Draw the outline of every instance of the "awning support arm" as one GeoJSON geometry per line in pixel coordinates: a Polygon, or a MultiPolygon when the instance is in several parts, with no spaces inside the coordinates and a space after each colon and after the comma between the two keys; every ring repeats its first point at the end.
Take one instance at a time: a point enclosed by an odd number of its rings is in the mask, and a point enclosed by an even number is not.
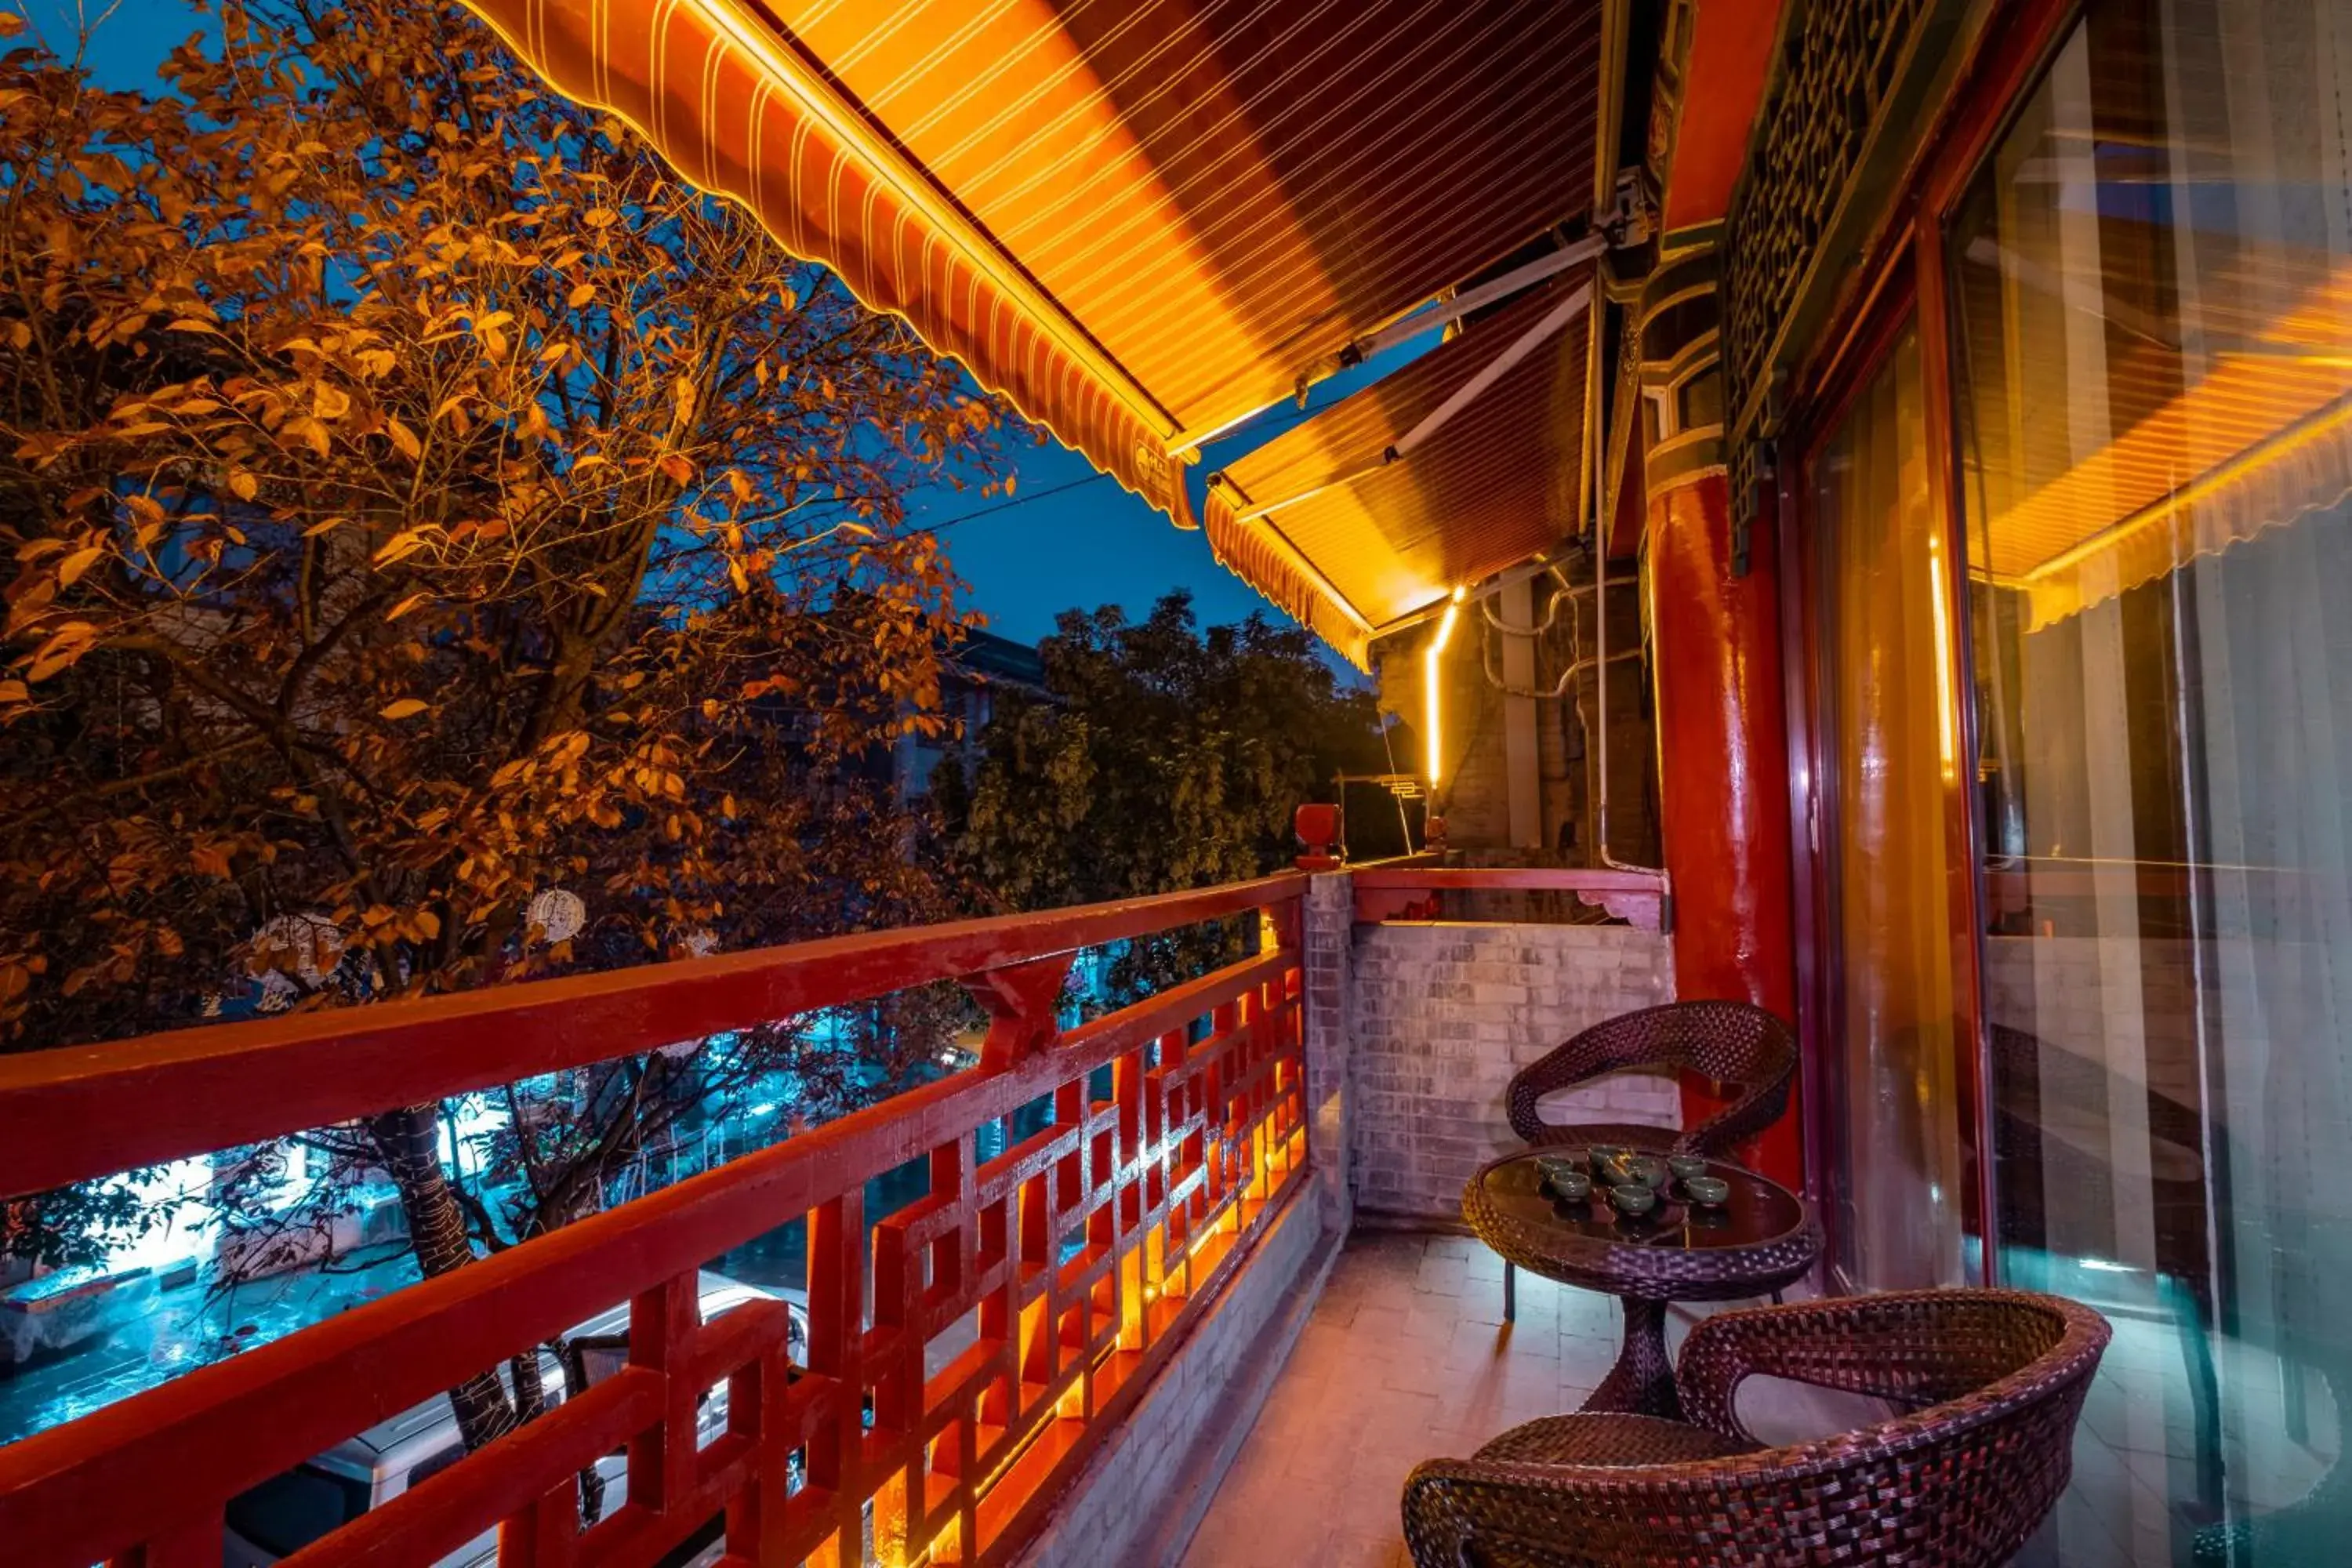
{"type": "MultiPolygon", "coordinates": [[[[1606,235],[1596,235],[1560,248],[1486,282],[1416,309],[1370,334],[1355,340],[1300,376],[1295,397],[1302,402],[1310,387],[1340,370],[1354,366],[1393,346],[1445,325],[1568,268],[1592,259],[1608,249],[1611,242],[1606,235]]],[[[1170,441],[1170,455],[1190,460],[1200,448],[1230,434],[1272,409],[1295,399],[1284,398],[1238,415],[1213,426],[1179,436],[1170,441]]]]}
{"type": "Polygon", "coordinates": [[[1512,295],[1562,270],[1594,258],[1609,247],[1606,236],[1597,235],[1567,246],[1480,285],[1458,292],[1430,309],[1414,311],[1364,337],[1355,340],[1340,351],[1338,363],[1343,368],[1354,366],[1396,345],[1512,295]]]}
{"type": "Polygon", "coordinates": [[[1588,310],[1592,293],[1589,281],[1573,291],[1403,436],[1384,453],[1384,461],[1397,461],[1435,435],[1451,418],[1511,370],[1531,352],[1588,310]]]}
{"type": "Polygon", "coordinates": [[[1335,489],[1345,487],[1405,457],[1433,436],[1464,407],[1467,406],[1535,349],[1589,310],[1592,288],[1589,282],[1579,287],[1506,348],[1382,454],[1379,461],[1272,501],[1235,510],[1235,521],[1253,521],[1335,489]]]}

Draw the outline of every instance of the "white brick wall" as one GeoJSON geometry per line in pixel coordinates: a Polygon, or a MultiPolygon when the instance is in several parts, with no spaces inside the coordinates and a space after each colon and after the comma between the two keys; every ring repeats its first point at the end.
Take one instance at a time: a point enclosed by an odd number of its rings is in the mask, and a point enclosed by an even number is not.
{"type": "MultiPolygon", "coordinates": [[[[1627,927],[1391,923],[1359,927],[1350,959],[1352,1035],[1349,1066],[1353,1195],[1357,1208],[1390,1217],[1458,1222],[1461,1190],[1482,1163],[1520,1146],[1505,1119],[1504,1090],[1513,1074],[1580,1030],[1616,1015],[1674,1001],[1671,938],[1627,927]]],[[[1606,1121],[1679,1127],[1678,1090],[1670,1077],[1625,1073],[1545,1103],[1554,1120],[1606,1121]]]]}
{"type": "Polygon", "coordinates": [[[1339,871],[1313,877],[1302,920],[1305,1013],[1303,1026],[1308,1102],[1307,1118],[1314,1177],[1326,1227],[1343,1237],[1353,1220],[1349,1170],[1354,1100],[1348,1091],[1353,1001],[1352,943],[1353,887],[1350,876],[1339,871]]]}

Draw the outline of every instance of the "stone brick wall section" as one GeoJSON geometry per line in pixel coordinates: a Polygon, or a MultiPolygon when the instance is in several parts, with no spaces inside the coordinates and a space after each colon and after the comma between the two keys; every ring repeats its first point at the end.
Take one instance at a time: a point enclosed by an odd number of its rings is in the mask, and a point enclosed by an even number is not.
{"type": "MultiPolygon", "coordinates": [[[[1629,927],[1392,923],[1358,927],[1350,961],[1353,1037],[1349,1058],[1350,1160],[1355,1208],[1389,1219],[1458,1224],[1462,1187],[1482,1163],[1519,1146],[1504,1116],[1504,1093],[1511,1075],[1578,1031],[1615,1015],[1674,1001],[1672,939],[1629,927]]],[[[1623,1073],[1547,1101],[1546,1113],[1556,1120],[1607,1121],[1680,1127],[1678,1089],[1670,1077],[1623,1073]]]]}
{"type": "Polygon", "coordinates": [[[1308,1104],[1307,1114],[1314,1183],[1327,1228],[1343,1236],[1352,1221],[1349,1162],[1352,1135],[1351,1099],[1347,1092],[1352,1005],[1353,879],[1342,871],[1312,877],[1302,921],[1305,1006],[1303,1023],[1308,1104]]]}

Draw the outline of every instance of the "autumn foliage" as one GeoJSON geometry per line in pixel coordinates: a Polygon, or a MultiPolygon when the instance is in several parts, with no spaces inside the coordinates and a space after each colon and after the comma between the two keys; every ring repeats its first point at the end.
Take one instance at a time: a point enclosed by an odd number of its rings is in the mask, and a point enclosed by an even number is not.
{"type": "Polygon", "coordinates": [[[906,529],[899,498],[941,479],[988,484],[981,440],[998,413],[894,321],[862,310],[828,275],[787,258],[749,216],[682,184],[625,128],[549,93],[461,9],[389,0],[319,10],[298,1],[218,10],[215,33],[175,51],[155,92],[106,91],[38,47],[16,46],[0,68],[0,545],[12,558],[0,693],[0,1031],[20,1047],[143,1031],[195,1016],[260,973],[298,1006],[370,999],[835,930],[927,907],[859,760],[908,724],[935,725],[938,634],[955,622],[954,581],[929,535],[906,529]],[[561,938],[532,924],[532,897],[557,886],[583,900],[585,926],[561,938]]]}
{"type": "MultiPolygon", "coordinates": [[[[902,498],[926,484],[993,485],[988,437],[1001,413],[896,321],[864,310],[826,273],[788,258],[748,216],[683,184],[622,125],[546,92],[468,13],[425,0],[290,1],[211,10],[150,91],[109,90],[0,21],[0,550],[13,564],[0,637],[0,1049],[131,1036],[259,1006],[327,1007],[939,917],[877,756],[908,728],[936,729],[940,647],[960,623],[955,581],[930,535],[908,527],[902,498]]],[[[440,1274],[606,1205],[646,1148],[780,1076],[808,1110],[902,1082],[908,1032],[879,1012],[820,1051],[793,1019],[504,1090],[504,1127],[454,1170],[448,1107],[413,1105],[304,1137],[343,1177],[389,1177],[422,1271],[440,1274]]],[[[14,1205],[0,1219],[0,1248],[57,1260],[121,1215],[121,1191],[94,1188],[14,1205]]],[[[484,1442],[537,1408],[538,1361],[521,1356],[509,1394],[488,1374],[453,1393],[468,1442],[484,1442]]]]}

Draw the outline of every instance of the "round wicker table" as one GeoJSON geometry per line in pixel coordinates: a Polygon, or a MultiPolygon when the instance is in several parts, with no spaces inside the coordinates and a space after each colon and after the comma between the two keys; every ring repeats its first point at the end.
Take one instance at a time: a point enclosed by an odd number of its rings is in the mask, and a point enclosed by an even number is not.
{"type": "Polygon", "coordinates": [[[1806,1275],[1822,1251],[1822,1230],[1809,1205],[1775,1183],[1737,1165],[1710,1161],[1708,1172],[1729,1184],[1729,1199],[1718,1208],[1706,1209],[1683,1199],[1679,1183],[1669,1183],[1648,1215],[1618,1216],[1601,1194],[1574,1205],[1557,1199],[1546,1188],[1536,1162],[1560,1151],[1538,1149],[1490,1163],[1468,1183],[1462,1200],[1465,1220],[1479,1237],[1509,1263],[1555,1281],[1618,1297],[1623,1309],[1623,1342],[1617,1363],[1582,1408],[1682,1419],[1664,1337],[1664,1308],[1668,1302],[1738,1300],[1775,1291],[1806,1275]]]}

